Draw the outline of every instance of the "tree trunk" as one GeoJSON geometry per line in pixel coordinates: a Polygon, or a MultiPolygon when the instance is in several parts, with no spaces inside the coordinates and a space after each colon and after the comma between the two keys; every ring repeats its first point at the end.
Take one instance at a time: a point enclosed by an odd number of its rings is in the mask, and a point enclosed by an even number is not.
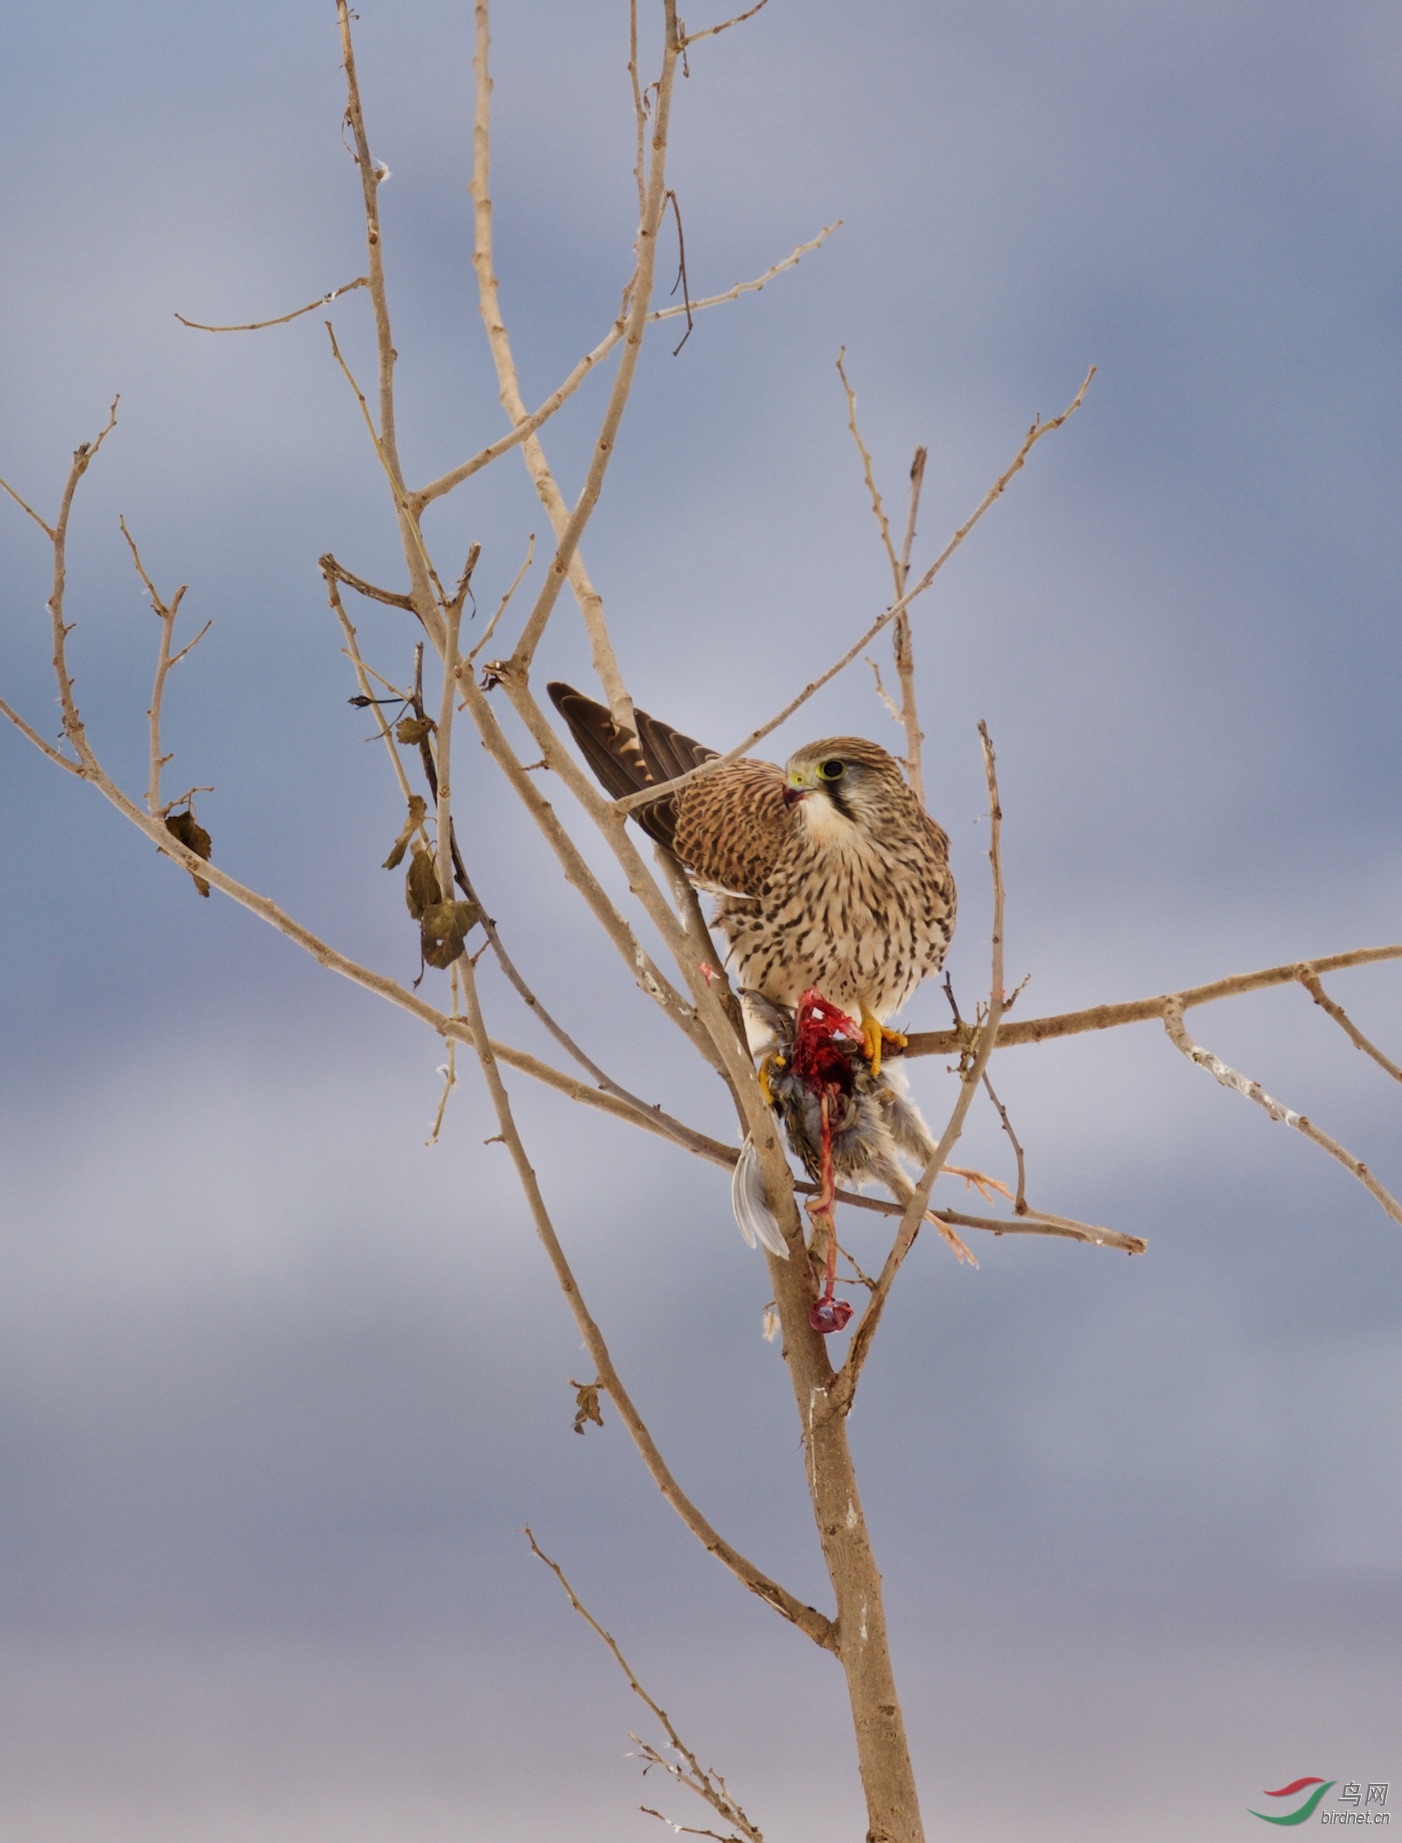
{"type": "Polygon", "coordinates": [[[810,1328],[807,1313],[817,1294],[807,1261],[769,1261],[785,1342],[784,1354],[793,1382],[803,1435],[808,1482],[815,1520],[836,1603],[838,1653],[846,1677],[868,1817],[867,1843],[925,1843],[916,1785],[890,1658],[881,1582],[864,1518],[847,1435],[846,1416],[831,1404],[834,1374],[824,1337],[810,1328]]]}

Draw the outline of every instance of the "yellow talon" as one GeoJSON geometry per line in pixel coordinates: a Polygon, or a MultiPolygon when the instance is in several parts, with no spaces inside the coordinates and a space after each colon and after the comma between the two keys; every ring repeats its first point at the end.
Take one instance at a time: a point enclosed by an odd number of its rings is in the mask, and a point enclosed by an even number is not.
{"type": "Polygon", "coordinates": [[[905,1049],[908,1039],[899,1032],[886,1029],[864,1005],[861,1016],[865,1052],[870,1063],[873,1077],[879,1075],[884,1047],[888,1045],[893,1049],[905,1049]]]}
{"type": "Polygon", "coordinates": [[[775,1103],[770,1084],[770,1068],[782,1068],[786,1066],[786,1060],[773,1051],[763,1057],[757,1069],[757,1078],[766,1104],[773,1108],[775,1103]]]}

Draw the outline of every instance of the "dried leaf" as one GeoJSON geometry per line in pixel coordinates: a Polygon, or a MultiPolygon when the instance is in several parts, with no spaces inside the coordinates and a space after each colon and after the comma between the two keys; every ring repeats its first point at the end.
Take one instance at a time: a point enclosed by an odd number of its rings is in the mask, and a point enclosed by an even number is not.
{"type": "Polygon", "coordinates": [[[421,945],[424,959],[428,964],[444,969],[462,953],[465,936],[481,917],[481,910],[474,901],[434,902],[425,908],[421,917],[421,945]]]}
{"type": "Polygon", "coordinates": [[[420,794],[411,795],[409,806],[409,816],[388,857],[382,867],[388,870],[396,868],[403,859],[412,835],[425,821],[427,810],[426,803],[420,794]]]}
{"type": "Polygon", "coordinates": [[[398,721],[395,727],[395,734],[398,742],[407,746],[413,746],[422,743],[433,731],[435,726],[432,720],[426,717],[412,717],[406,716],[398,721]]]}
{"type": "MultiPolygon", "coordinates": [[[[212,845],[210,833],[198,824],[193,811],[188,810],[182,812],[167,814],[164,822],[167,830],[175,839],[202,860],[210,861],[212,845]]],[[[208,881],[191,872],[198,893],[203,897],[209,897],[211,887],[208,881]]]]}
{"type": "Polygon", "coordinates": [[[581,1385],[570,1378],[570,1386],[576,1389],[576,1413],[572,1428],[575,1433],[583,1435],[587,1422],[603,1427],[599,1398],[601,1385],[597,1382],[581,1385]]]}
{"type": "Polygon", "coordinates": [[[406,901],[411,917],[420,921],[428,908],[441,902],[442,897],[434,857],[421,845],[414,848],[406,878],[406,901]]]}

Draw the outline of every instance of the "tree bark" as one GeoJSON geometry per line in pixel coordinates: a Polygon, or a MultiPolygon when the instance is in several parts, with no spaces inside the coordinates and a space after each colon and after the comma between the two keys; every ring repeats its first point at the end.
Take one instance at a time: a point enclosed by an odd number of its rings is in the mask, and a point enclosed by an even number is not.
{"type": "Polygon", "coordinates": [[[835,1376],[824,1337],[809,1326],[807,1313],[818,1292],[806,1259],[779,1260],[768,1257],[803,1437],[807,1478],[814,1517],[835,1600],[839,1656],[846,1678],[868,1818],[867,1843],[924,1843],[917,1789],[891,1663],[881,1581],[864,1517],[848,1439],[846,1415],[832,1401],[835,1376]]]}

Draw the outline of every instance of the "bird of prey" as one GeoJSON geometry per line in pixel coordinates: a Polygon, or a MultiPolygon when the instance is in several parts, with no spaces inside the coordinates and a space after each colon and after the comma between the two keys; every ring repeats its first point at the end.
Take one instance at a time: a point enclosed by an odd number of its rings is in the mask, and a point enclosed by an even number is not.
{"type": "MultiPolygon", "coordinates": [[[[955,924],[955,895],[946,834],[924,811],[892,755],[866,738],[836,737],[811,742],[791,756],[786,766],[743,757],[631,811],[648,835],[672,850],[696,883],[720,897],[713,923],[725,937],[738,986],[792,1012],[810,987],[840,1009],[859,1015],[874,1074],[879,1073],[883,1044],[904,1041],[881,1027],[943,961],[955,924]]],[[[615,798],[647,790],[715,758],[716,752],[636,709],[636,733],[616,723],[607,708],[558,681],[547,688],[595,775],[615,798]]]]}

